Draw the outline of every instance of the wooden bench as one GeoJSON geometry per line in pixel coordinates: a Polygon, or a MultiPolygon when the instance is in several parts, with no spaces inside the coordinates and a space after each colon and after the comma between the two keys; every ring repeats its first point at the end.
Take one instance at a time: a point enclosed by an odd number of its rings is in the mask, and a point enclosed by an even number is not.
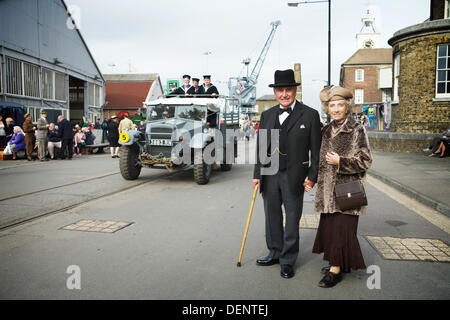
{"type": "Polygon", "coordinates": [[[102,143],[103,130],[101,129],[95,129],[91,130],[94,141],[94,144],[90,145],[86,145],[82,147],[82,154],[86,155],[89,154],[94,153],[96,154],[103,153],[105,147],[109,147],[109,143],[102,143]]]}

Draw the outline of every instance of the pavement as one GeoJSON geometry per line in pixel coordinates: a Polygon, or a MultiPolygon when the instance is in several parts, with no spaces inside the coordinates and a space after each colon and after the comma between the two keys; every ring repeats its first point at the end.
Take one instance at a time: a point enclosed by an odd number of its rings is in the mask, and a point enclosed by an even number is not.
{"type": "Polygon", "coordinates": [[[192,170],[168,175],[164,171],[145,169],[133,185],[113,173],[118,171],[118,161],[105,155],[91,155],[70,161],[22,163],[19,167],[0,170],[0,176],[12,181],[2,195],[9,198],[0,209],[7,208],[23,211],[34,202],[44,209],[51,201],[53,208],[62,207],[59,199],[80,203],[70,208],[0,230],[0,299],[142,299],[199,300],[384,299],[437,299],[446,300],[450,298],[449,264],[450,258],[450,219],[430,208],[430,215],[445,218],[436,222],[422,216],[414,206],[415,201],[369,175],[367,186],[369,204],[367,214],[359,218],[358,238],[368,270],[351,271],[339,285],[331,289],[318,288],[317,283],[322,277],[320,270],[326,263],[322,256],[311,252],[315,237],[319,215],[313,211],[313,194],[306,195],[303,211],[304,226],[300,223],[300,254],[295,267],[296,276],[288,280],[280,277],[280,266],[260,267],[255,264],[256,259],[267,254],[262,196],[257,196],[240,269],[236,265],[250,205],[252,165],[235,164],[230,172],[214,170],[209,184],[200,186],[193,181],[192,170]],[[122,223],[129,224],[116,232],[110,229],[122,223]],[[103,231],[88,230],[92,223],[103,231]],[[41,184],[27,185],[25,177],[33,183],[40,180],[41,184]],[[82,221],[90,222],[75,230],[82,221]],[[96,198],[87,198],[88,193],[96,198]]]}
{"type": "Polygon", "coordinates": [[[449,195],[450,185],[450,157],[444,158],[429,157],[428,153],[418,154],[388,153],[386,152],[372,152],[373,158],[373,164],[367,173],[431,208],[450,217],[450,199],[449,195]]]}

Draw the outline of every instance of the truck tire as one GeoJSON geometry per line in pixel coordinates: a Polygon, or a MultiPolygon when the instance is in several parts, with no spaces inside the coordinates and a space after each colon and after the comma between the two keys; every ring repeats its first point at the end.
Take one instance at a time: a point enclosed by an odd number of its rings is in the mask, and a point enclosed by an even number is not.
{"type": "Polygon", "coordinates": [[[194,175],[194,179],[197,184],[202,185],[207,184],[211,175],[212,169],[212,165],[210,164],[206,164],[203,159],[203,152],[195,150],[194,153],[194,170],[193,168],[194,175]]]}
{"type": "Polygon", "coordinates": [[[133,146],[122,146],[119,159],[120,171],[124,179],[129,180],[133,180],[137,179],[140,173],[142,167],[139,165],[138,161],[139,147],[131,145],[133,146]]]}
{"type": "Polygon", "coordinates": [[[232,168],[232,164],[228,164],[224,163],[220,165],[221,169],[221,171],[230,171],[232,168]]]}

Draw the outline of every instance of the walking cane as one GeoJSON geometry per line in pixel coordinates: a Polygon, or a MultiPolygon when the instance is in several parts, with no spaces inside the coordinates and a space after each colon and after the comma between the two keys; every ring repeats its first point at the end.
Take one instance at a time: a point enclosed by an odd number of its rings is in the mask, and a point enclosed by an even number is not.
{"type": "Polygon", "coordinates": [[[257,193],[258,188],[259,184],[255,186],[254,190],[251,204],[248,218],[244,235],[241,247],[239,259],[237,263],[237,267],[240,267],[241,265],[241,261],[243,253],[245,243],[247,235],[250,222],[252,214],[254,204],[257,193]]]}

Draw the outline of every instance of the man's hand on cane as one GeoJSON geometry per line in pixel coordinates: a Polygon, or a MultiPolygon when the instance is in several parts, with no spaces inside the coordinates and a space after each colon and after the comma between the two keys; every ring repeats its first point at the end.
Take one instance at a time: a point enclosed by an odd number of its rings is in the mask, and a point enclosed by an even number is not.
{"type": "Polygon", "coordinates": [[[260,183],[260,179],[253,179],[252,182],[252,189],[254,189],[257,185],[258,187],[260,183]]]}

